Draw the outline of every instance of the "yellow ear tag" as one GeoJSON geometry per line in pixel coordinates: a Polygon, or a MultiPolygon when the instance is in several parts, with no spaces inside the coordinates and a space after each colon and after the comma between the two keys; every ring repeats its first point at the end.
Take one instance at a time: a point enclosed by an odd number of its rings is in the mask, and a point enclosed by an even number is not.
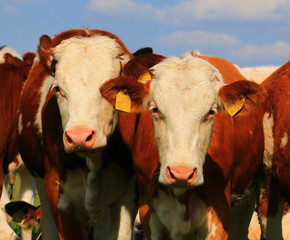
{"type": "Polygon", "coordinates": [[[151,74],[150,76],[149,72],[147,72],[143,74],[138,78],[138,82],[145,83],[146,83],[146,82],[151,80],[151,74]]]}
{"type": "Polygon", "coordinates": [[[116,102],[115,107],[118,111],[119,110],[126,112],[130,112],[131,110],[131,100],[126,89],[125,90],[121,90],[117,95],[116,98],[116,102]]]}
{"type": "Polygon", "coordinates": [[[13,221],[17,222],[18,223],[22,223],[24,220],[25,216],[25,212],[21,210],[19,210],[15,212],[13,216],[13,221]]]}
{"type": "Polygon", "coordinates": [[[240,100],[235,102],[234,104],[225,106],[226,111],[232,116],[234,116],[237,112],[241,110],[244,105],[245,101],[245,98],[243,98],[240,100]]]}

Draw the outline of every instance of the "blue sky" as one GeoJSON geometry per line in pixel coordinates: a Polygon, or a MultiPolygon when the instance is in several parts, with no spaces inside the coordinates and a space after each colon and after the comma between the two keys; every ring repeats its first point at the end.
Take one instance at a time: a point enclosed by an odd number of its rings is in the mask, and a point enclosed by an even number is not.
{"type": "Polygon", "coordinates": [[[37,47],[40,36],[46,34],[52,36],[69,29],[86,27],[107,30],[117,35],[125,43],[129,50],[133,52],[142,47],[151,46],[155,52],[167,56],[179,56],[190,50],[198,50],[203,54],[223,57],[243,67],[266,65],[281,65],[290,59],[290,0],[187,0],[181,1],[167,0],[34,0],[0,0],[0,45],[7,45],[22,54],[28,51],[35,51],[37,47]]]}

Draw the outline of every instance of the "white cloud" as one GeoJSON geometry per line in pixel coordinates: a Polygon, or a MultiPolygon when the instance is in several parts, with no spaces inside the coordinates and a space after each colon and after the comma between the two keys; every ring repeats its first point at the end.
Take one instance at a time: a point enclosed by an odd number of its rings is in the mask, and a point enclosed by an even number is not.
{"type": "Polygon", "coordinates": [[[194,0],[180,1],[177,5],[166,6],[163,8],[156,8],[149,4],[140,4],[133,0],[91,0],[87,8],[110,15],[116,15],[121,16],[124,14],[134,15],[136,17],[142,17],[146,16],[149,18],[154,18],[163,22],[172,22],[177,24],[181,22],[197,19],[237,19],[242,20],[265,19],[289,19],[290,4],[290,0],[245,0],[241,1],[237,0],[236,1],[230,0],[194,0]]]}
{"type": "Polygon", "coordinates": [[[148,12],[150,13],[154,10],[152,6],[149,4],[139,4],[136,2],[132,0],[90,0],[90,2],[88,6],[87,7],[92,10],[99,12],[105,13],[107,15],[114,15],[118,16],[131,15],[142,17],[140,16],[147,16],[148,12]]]}
{"type": "Polygon", "coordinates": [[[183,31],[179,31],[172,34],[164,35],[161,36],[157,39],[155,44],[159,46],[166,47],[182,46],[195,47],[201,47],[205,46],[214,47],[231,47],[235,46],[239,44],[239,40],[233,36],[227,34],[221,33],[208,32],[198,31],[187,32],[183,31]]]}
{"type": "Polygon", "coordinates": [[[244,47],[230,51],[230,57],[243,60],[260,60],[260,62],[262,62],[270,60],[278,60],[282,59],[289,60],[290,58],[290,43],[288,43],[284,41],[278,41],[270,45],[271,44],[255,45],[249,44],[244,46],[244,47]]]}

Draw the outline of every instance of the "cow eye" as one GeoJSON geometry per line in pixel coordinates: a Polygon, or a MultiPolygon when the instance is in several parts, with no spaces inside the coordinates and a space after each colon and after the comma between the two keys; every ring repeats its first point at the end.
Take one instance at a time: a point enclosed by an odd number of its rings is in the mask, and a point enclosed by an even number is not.
{"type": "Polygon", "coordinates": [[[213,104],[210,109],[208,113],[206,118],[207,120],[213,118],[215,114],[217,111],[217,105],[215,104],[213,104]]]}
{"type": "Polygon", "coordinates": [[[152,111],[152,115],[155,117],[160,117],[159,111],[155,103],[152,102],[150,105],[150,108],[148,108],[152,111]]]}
{"type": "Polygon", "coordinates": [[[59,95],[64,96],[63,92],[56,81],[54,81],[52,87],[53,88],[51,90],[55,89],[56,94],[59,95]]]}

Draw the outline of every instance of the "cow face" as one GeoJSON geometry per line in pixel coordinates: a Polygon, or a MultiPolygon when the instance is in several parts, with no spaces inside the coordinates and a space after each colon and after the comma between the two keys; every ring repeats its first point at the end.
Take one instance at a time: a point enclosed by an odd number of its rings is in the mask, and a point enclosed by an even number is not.
{"type": "Polygon", "coordinates": [[[53,61],[51,61],[53,65],[52,69],[55,80],[52,87],[56,94],[64,131],[63,138],[64,145],[67,152],[76,152],[80,155],[86,154],[90,151],[103,147],[107,144],[107,138],[114,132],[118,117],[117,113],[113,108],[101,95],[99,89],[102,83],[111,78],[119,76],[123,64],[129,60],[129,55],[124,53],[115,40],[106,36],[97,36],[90,37],[75,37],[64,40],[52,50],[53,61]]]}
{"type": "Polygon", "coordinates": [[[154,125],[154,134],[159,153],[161,166],[160,171],[159,181],[164,184],[169,184],[176,187],[193,186],[198,186],[204,182],[203,173],[203,167],[205,160],[211,137],[214,115],[217,110],[217,94],[218,88],[221,84],[215,79],[218,72],[211,64],[199,59],[190,60],[175,58],[170,58],[153,67],[154,76],[151,83],[151,96],[148,101],[152,110],[154,125]]]}

